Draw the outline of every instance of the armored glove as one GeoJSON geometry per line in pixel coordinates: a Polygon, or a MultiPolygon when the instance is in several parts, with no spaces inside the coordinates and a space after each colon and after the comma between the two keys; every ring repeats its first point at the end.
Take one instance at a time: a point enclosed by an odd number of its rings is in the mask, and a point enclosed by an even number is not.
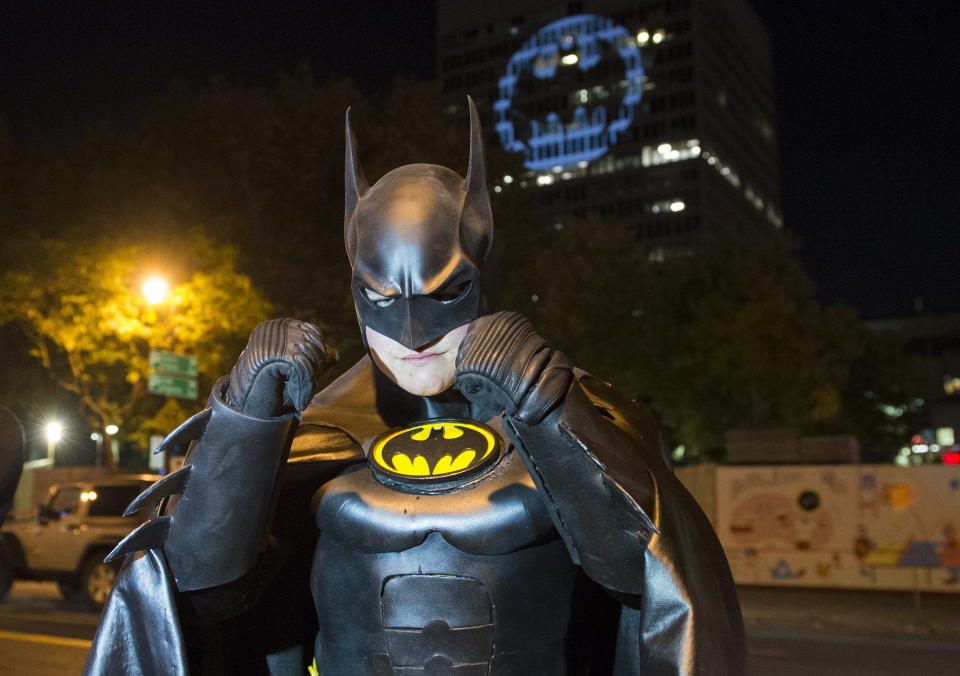
{"type": "Polygon", "coordinates": [[[486,411],[503,412],[529,425],[540,423],[563,399],[573,378],[571,361],[561,352],[551,349],[535,331],[528,320],[517,313],[501,312],[479,318],[472,323],[460,347],[456,363],[456,386],[473,403],[486,411]]]}
{"type": "Polygon", "coordinates": [[[192,591],[217,587],[236,580],[251,570],[264,549],[279,470],[284,463],[297,420],[292,414],[308,406],[319,373],[327,358],[320,331],[311,324],[290,319],[273,319],[255,327],[225,386],[223,379],[215,385],[206,409],[184,422],[163,441],[160,448],[190,448],[184,466],[147,489],[127,508],[127,514],[172,495],[180,494],[172,509],[129,534],[108,556],[108,560],[141,549],[161,548],[180,591],[192,591]]]}
{"type": "Polygon", "coordinates": [[[288,318],[268,320],[254,329],[245,348],[231,372],[225,395],[230,404],[249,415],[265,419],[301,411],[308,405],[321,369],[329,360],[319,329],[308,323],[288,318]]]}

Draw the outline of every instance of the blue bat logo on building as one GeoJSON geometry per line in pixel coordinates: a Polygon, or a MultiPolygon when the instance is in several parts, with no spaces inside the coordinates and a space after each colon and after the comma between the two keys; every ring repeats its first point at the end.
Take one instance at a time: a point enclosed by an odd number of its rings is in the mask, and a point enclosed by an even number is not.
{"type": "Polygon", "coordinates": [[[550,23],[525,42],[509,61],[506,74],[499,80],[500,97],[495,103],[496,129],[507,151],[523,152],[525,167],[540,170],[592,160],[604,155],[632,123],[635,108],[642,96],[643,70],[640,52],[631,34],[624,28],[603,17],[594,15],[577,15],[550,23]],[[544,111],[544,103],[561,105],[544,111]]]}

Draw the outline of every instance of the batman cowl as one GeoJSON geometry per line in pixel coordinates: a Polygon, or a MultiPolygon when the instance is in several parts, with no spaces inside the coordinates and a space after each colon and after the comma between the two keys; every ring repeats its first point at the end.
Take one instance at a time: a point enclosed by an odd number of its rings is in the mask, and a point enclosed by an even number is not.
{"type": "Polygon", "coordinates": [[[352,270],[351,286],[362,333],[366,326],[414,350],[489,311],[482,272],[489,257],[493,236],[493,219],[486,184],[480,124],[474,102],[468,97],[471,124],[469,165],[465,180],[452,170],[433,164],[411,164],[392,170],[370,187],[357,156],[357,142],[351,126],[349,109],[346,120],[346,162],[345,243],[352,270]]]}

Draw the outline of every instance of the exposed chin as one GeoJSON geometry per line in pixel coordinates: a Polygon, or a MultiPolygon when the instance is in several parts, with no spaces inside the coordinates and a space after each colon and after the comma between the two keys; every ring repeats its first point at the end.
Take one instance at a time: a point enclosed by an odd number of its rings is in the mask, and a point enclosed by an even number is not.
{"type": "Polygon", "coordinates": [[[419,396],[432,396],[445,391],[451,387],[453,383],[449,382],[433,381],[423,382],[399,383],[402,388],[411,394],[419,396]]]}
{"type": "Polygon", "coordinates": [[[450,389],[453,383],[434,383],[412,383],[410,387],[404,387],[401,383],[401,387],[411,394],[414,394],[420,397],[430,397],[450,389]]]}

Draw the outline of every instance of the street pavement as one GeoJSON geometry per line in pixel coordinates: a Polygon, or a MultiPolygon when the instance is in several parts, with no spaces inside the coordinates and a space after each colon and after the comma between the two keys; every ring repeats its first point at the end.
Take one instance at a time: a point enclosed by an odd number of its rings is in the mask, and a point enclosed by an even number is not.
{"type": "Polygon", "coordinates": [[[738,589],[747,630],[750,673],[754,676],[893,676],[960,674],[960,594],[943,594],[771,587],[742,587],[738,589]]]}
{"type": "MultiPolygon", "coordinates": [[[[750,673],[754,676],[895,676],[960,674],[960,594],[923,594],[918,597],[910,593],[759,587],[741,587],[739,591],[747,630],[750,673]]],[[[81,606],[64,601],[52,583],[18,582],[0,606],[0,673],[14,675],[49,676],[79,673],[96,626],[97,616],[81,606]]]]}
{"type": "Polygon", "coordinates": [[[834,634],[848,632],[886,637],[910,638],[915,640],[960,641],[960,594],[893,592],[870,590],[844,590],[785,587],[739,587],[738,591],[746,625],[754,632],[782,630],[816,632],[834,634]]]}

